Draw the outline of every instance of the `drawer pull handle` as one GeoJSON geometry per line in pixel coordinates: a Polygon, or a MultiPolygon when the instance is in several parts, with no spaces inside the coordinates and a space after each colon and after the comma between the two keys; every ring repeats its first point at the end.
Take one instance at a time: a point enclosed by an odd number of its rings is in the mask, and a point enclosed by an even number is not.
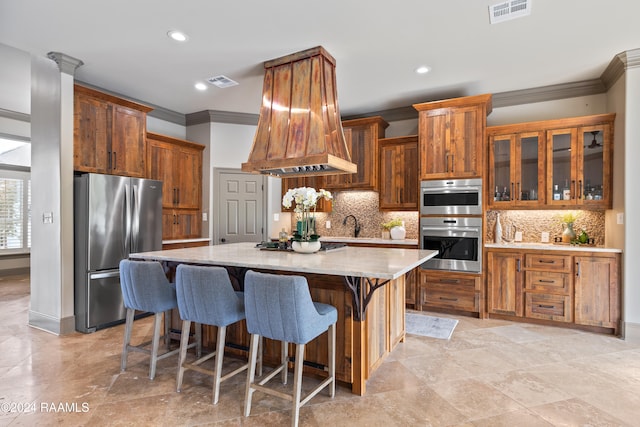
{"type": "Polygon", "coordinates": [[[540,308],[553,309],[554,307],[555,306],[551,305],[538,304],[539,309],[540,308]]]}
{"type": "Polygon", "coordinates": [[[449,301],[451,301],[454,302],[459,300],[457,298],[443,297],[439,297],[440,300],[449,301]]]}
{"type": "Polygon", "coordinates": [[[540,259],[539,261],[540,263],[553,264],[555,263],[555,260],[548,260],[540,259]]]}
{"type": "Polygon", "coordinates": [[[460,279],[447,279],[443,278],[439,280],[442,283],[448,283],[455,284],[460,283],[460,279]]]}
{"type": "Polygon", "coordinates": [[[539,279],[539,282],[542,283],[555,283],[555,280],[549,280],[539,279]]]}

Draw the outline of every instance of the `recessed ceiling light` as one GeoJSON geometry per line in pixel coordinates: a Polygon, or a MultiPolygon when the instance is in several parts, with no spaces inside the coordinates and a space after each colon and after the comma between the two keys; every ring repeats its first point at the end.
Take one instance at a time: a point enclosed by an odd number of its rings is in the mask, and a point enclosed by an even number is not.
{"type": "Polygon", "coordinates": [[[194,85],[197,90],[203,91],[207,90],[207,85],[201,82],[199,82],[194,85]]]}
{"type": "Polygon", "coordinates": [[[431,70],[430,67],[426,66],[421,66],[417,68],[416,68],[415,72],[419,74],[425,74],[429,72],[431,70]]]}
{"type": "Polygon", "coordinates": [[[169,30],[167,34],[170,38],[176,41],[183,42],[187,41],[188,40],[188,36],[184,33],[176,30],[169,30]]]}

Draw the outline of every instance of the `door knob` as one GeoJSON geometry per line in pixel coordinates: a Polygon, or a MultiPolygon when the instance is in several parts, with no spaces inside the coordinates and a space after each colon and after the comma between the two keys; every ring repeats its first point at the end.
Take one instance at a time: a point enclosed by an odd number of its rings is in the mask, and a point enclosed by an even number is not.
{"type": "Polygon", "coordinates": [[[221,238],[220,240],[222,243],[226,242],[226,239],[225,238],[221,238]]]}

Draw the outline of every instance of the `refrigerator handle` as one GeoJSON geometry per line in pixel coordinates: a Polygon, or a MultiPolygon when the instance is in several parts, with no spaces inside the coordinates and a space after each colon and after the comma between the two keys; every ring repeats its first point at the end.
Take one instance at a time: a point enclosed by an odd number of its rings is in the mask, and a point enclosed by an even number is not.
{"type": "Polygon", "coordinates": [[[124,202],[125,208],[123,214],[123,221],[125,225],[124,248],[124,254],[128,255],[131,251],[131,209],[132,211],[130,196],[129,185],[125,184],[125,193],[124,191],[125,204],[124,202]]]}
{"type": "Polygon", "coordinates": [[[140,225],[140,209],[139,202],[138,185],[134,184],[132,186],[132,215],[129,217],[131,222],[132,230],[131,249],[131,253],[139,251],[138,245],[140,225]]]}

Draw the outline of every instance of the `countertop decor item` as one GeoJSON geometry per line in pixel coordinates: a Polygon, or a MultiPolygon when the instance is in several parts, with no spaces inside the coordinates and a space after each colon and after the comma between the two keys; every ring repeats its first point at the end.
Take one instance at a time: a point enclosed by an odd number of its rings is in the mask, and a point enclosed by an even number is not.
{"type": "Polygon", "coordinates": [[[293,240],[292,247],[294,251],[304,253],[310,253],[317,252],[320,248],[319,236],[316,232],[315,225],[315,211],[318,200],[322,198],[329,200],[333,199],[331,193],[323,189],[317,190],[310,187],[297,187],[299,188],[289,189],[283,197],[282,204],[285,208],[290,208],[295,201],[296,205],[294,210],[298,218],[296,230],[293,234],[293,240]],[[317,244],[310,245],[311,242],[317,242],[317,244]]]}
{"type": "Polygon", "coordinates": [[[562,243],[570,243],[576,240],[576,234],[573,228],[575,222],[578,217],[577,212],[569,211],[560,215],[560,219],[562,223],[563,228],[562,237],[562,243]]]}
{"type": "Polygon", "coordinates": [[[494,235],[494,239],[495,243],[502,243],[502,227],[500,221],[500,213],[497,213],[495,225],[494,235]]]}
{"type": "Polygon", "coordinates": [[[389,232],[391,239],[396,240],[400,240],[405,239],[406,235],[406,230],[404,226],[404,222],[400,219],[396,218],[388,222],[382,224],[383,229],[389,232]]]}

